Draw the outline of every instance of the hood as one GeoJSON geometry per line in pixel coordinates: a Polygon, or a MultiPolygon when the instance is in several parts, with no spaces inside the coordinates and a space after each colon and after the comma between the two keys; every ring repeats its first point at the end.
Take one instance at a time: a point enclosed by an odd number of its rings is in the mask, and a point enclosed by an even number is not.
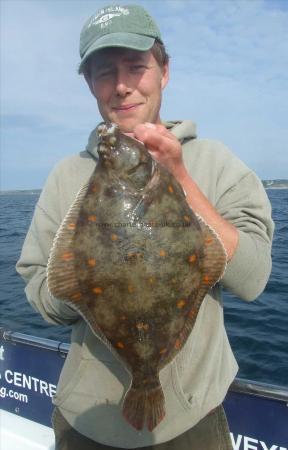
{"type": "Polygon", "coordinates": [[[85,150],[91,155],[94,160],[98,161],[99,157],[97,149],[98,141],[97,133],[96,131],[97,127],[94,129],[93,129],[89,136],[87,145],[86,146],[85,150]]]}
{"type": "MultiPolygon", "coordinates": [[[[196,138],[196,125],[192,121],[188,120],[182,121],[171,121],[163,122],[166,128],[174,134],[179,141],[183,144],[187,141],[196,138]]],[[[94,158],[92,159],[98,160],[98,155],[97,148],[98,140],[96,130],[97,126],[91,133],[89,137],[87,145],[85,150],[94,158]]]]}
{"type": "Polygon", "coordinates": [[[183,144],[187,141],[193,139],[197,138],[196,131],[196,126],[192,121],[188,120],[183,120],[185,121],[171,121],[163,122],[163,123],[168,130],[183,144]]]}

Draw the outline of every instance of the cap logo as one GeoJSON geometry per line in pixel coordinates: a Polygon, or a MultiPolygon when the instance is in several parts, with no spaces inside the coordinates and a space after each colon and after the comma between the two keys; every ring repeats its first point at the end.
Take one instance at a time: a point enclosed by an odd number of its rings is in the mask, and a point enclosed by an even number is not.
{"type": "Polygon", "coordinates": [[[101,29],[111,24],[114,17],[117,17],[123,15],[129,15],[130,13],[128,9],[120,6],[112,6],[107,8],[99,10],[98,14],[91,18],[91,19],[87,27],[88,28],[89,28],[94,25],[100,25],[101,29]]]}
{"type": "Polygon", "coordinates": [[[102,8],[92,15],[85,23],[81,31],[79,51],[81,59],[78,71],[81,74],[85,68],[85,63],[91,55],[104,48],[115,47],[120,47],[142,51],[150,50],[157,39],[162,42],[159,28],[153,19],[142,6],[134,4],[135,5],[111,6],[107,6],[102,8]]]}

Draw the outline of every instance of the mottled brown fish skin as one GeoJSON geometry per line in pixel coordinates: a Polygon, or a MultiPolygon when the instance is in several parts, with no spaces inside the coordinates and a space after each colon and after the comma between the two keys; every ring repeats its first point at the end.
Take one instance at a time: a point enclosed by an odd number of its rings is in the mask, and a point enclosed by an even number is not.
{"type": "Polygon", "coordinates": [[[159,371],[173,359],[183,346],[192,330],[201,304],[208,290],[218,281],[225,267],[226,257],[223,247],[213,232],[197,218],[187,203],[182,188],[169,172],[153,160],[145,147],[137,141],[121,133],[115,124],[103,124],[98,127],[99,142],[98,147],[99,161],[90,179],[86,193],[73,213],[78,219],[73,223],[66,223],[64,231],[55,244],[50,266],[50,289],[53,294],[76,305],[96,333],[102,332],[131,373],[132,385],[124,400],[123,413],[129,423],[140,430],[146,423],[149,430],[153,430],[165,415],[164,397],[159,379],[159,371]],[[65,287],[65,269],[67,278],[71,279],[73,289],[65,287]]]}

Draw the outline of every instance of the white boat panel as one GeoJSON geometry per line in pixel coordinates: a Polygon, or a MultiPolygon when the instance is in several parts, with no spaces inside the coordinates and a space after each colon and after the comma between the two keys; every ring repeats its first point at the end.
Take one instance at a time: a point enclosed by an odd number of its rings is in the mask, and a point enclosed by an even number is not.
{"type": "Polygon", "coordinates": [[[1,430],[0,437],[0,450],[55,450],[53,429],[3,410],[0,410],[0,426],[1,430]]]}

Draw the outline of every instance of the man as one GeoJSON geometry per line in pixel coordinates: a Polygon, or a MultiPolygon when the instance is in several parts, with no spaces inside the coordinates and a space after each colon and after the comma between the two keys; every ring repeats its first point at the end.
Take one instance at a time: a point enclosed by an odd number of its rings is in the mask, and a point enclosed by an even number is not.
{"type": "MultiPolygon", "coordinates": [[[[121,414],[121,403],[130,381],[129,375],[73,308],[48,295],[46,279],[46,266],[53,239],[78,190],[89,178],[95,166],[97,139],[92,131],[86,150],[60,163],[50,175],[39,199],[17,268],[27,283],[26,292],[28,299],[48,322],[72,324],[71,347],[60,378],[54,402],[56,406],[53,420],[57,450],[124,448],[138,448],[206,450],[227,450],[232,449],[226,419],[221,404],[237,371],[237,365],[230,348],[224,327],[220,285],[216,285],[205,298],[199,312],[194,329],[181,352],[160,374],[166,405],[166,417],[151,433],[146,428],[139,432],[126,423],[121,414]]],[[[123,131],[144,142],[154,158],[167,168],[181,184],[187,195],[187,202],[218,234],[227,252],[227,268],[221,284],[245,300],[251,300],[258,296],[265,287],[271,268],[271,244],[273,229],[270,206],[260,180],[221,143],[196,139],[194,126],[190,121],[162,123],[160,117],[162,91],[168,83],[169,71],[168,58],[157,25],[141,6],[111,6],[100,10],[87,21],[82,30],[80,44],[81,62],[79,72],[83,74],[92,93],[95,97],[103,120],[117,123],[123,131]]]]}

